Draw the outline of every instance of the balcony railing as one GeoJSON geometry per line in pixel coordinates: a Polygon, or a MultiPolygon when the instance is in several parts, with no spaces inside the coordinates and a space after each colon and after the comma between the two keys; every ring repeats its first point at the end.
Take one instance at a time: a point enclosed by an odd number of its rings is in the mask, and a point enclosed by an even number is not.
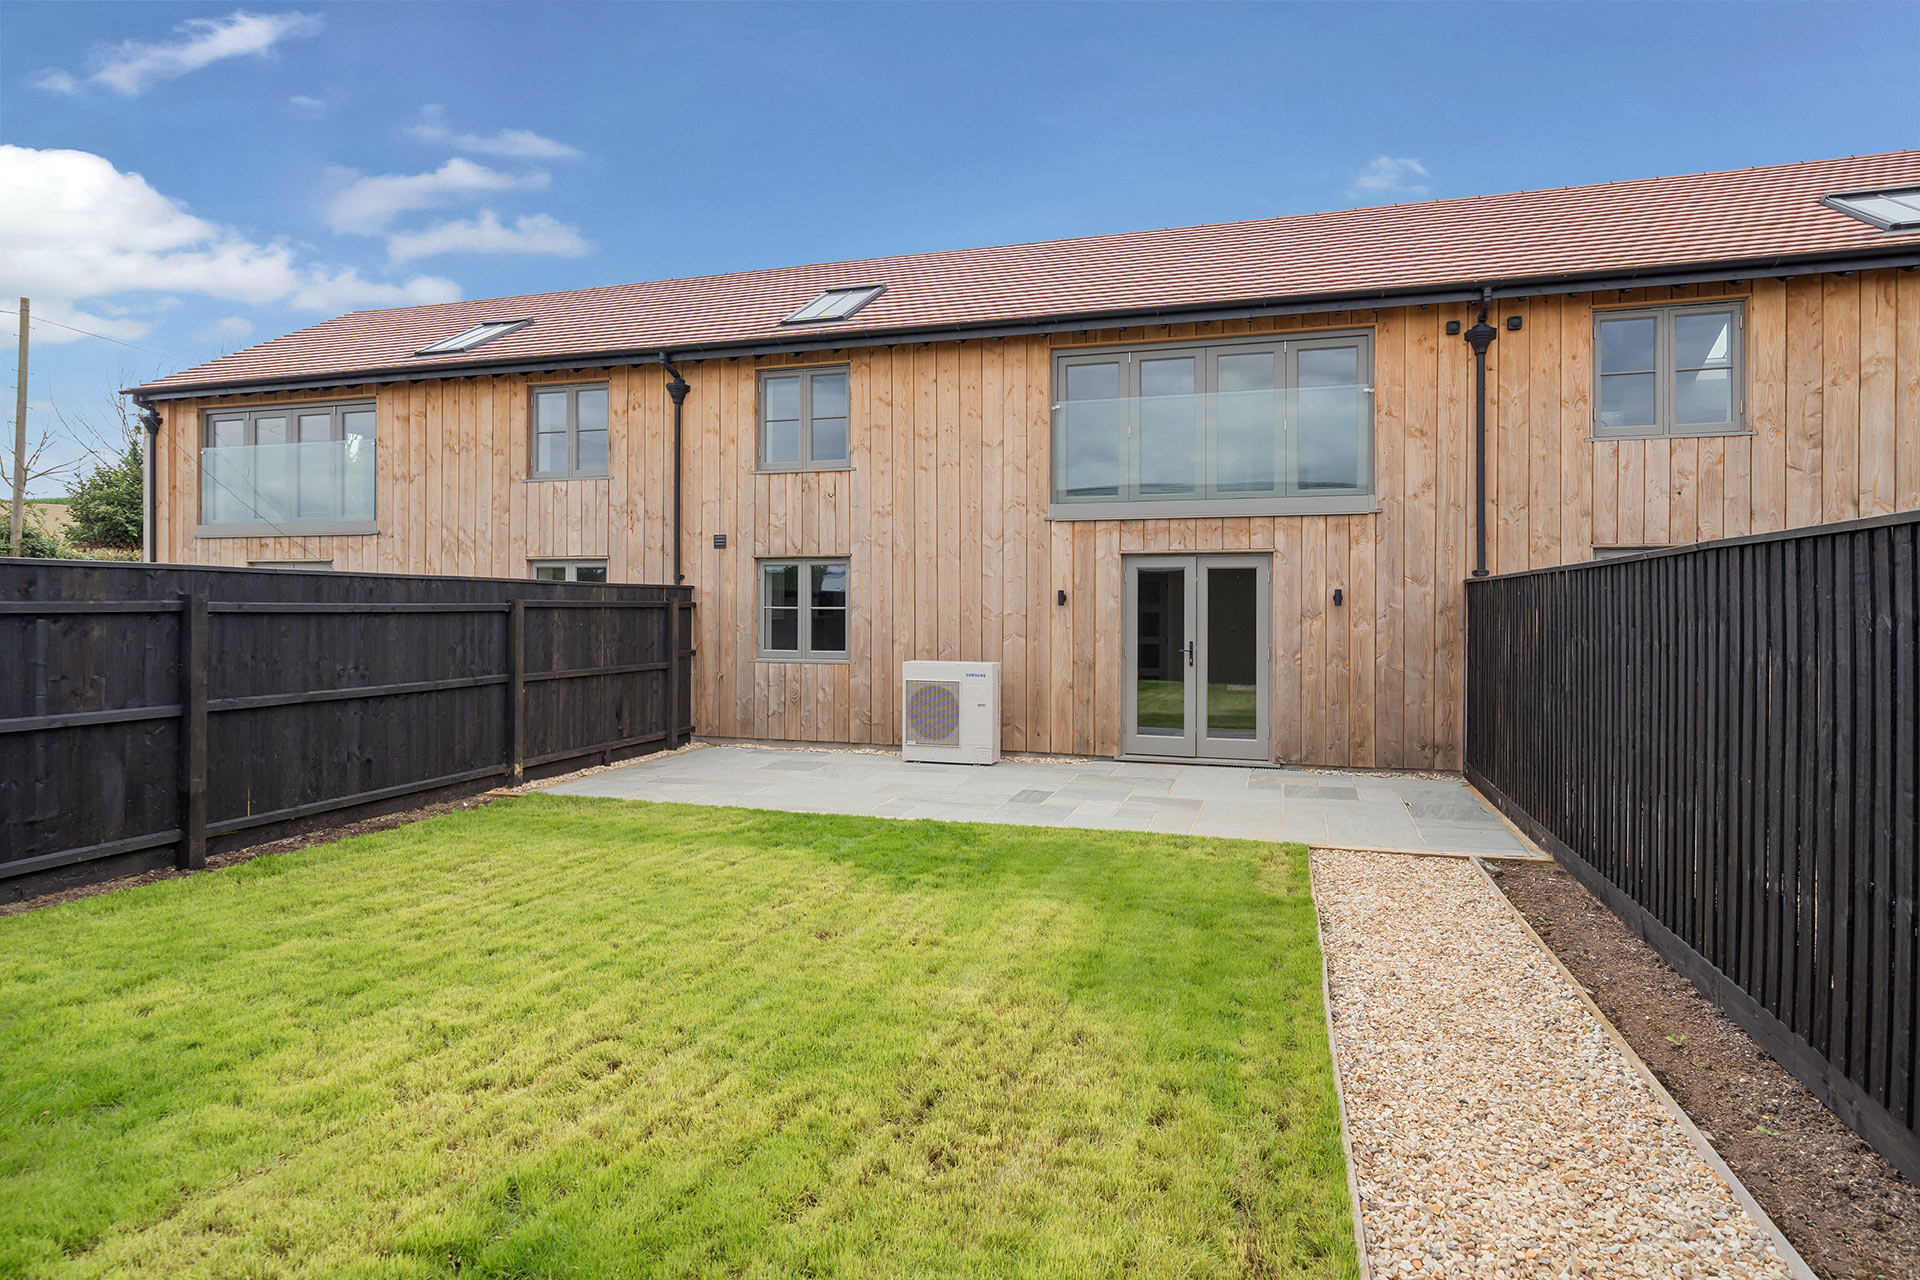
{"type": "Polygon", "coordinates": [[[201,525],[208,528],[239,528],[338,525],[344,527],[371,526],[375,513],[376,478],[374,438],[350,435],[347,439],[296,443],[208,447],[201,450],[201,525]]]}

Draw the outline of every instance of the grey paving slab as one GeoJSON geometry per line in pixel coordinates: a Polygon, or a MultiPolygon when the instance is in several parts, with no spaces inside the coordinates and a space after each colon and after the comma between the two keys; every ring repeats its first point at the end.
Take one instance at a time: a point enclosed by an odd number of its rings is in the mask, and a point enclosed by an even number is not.
{"type": "Polygon", "coordinates": [[[1532,853],[1458,776],[1160,764],[1076,759],[1008,761],[991,768],[902,762],[896,755],[862,751],[724,745],[635,762],[545,788],[559,794],[809,812],[1177,833],[1425,853],[1526,857],[1532,853]]]}

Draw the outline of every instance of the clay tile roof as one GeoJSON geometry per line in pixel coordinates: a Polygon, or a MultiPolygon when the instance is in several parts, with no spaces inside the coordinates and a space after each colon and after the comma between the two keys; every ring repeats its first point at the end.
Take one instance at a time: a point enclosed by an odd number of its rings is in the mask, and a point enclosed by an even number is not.
{"type": "Polygon", "coordinates": [[[1396,293],[1506,281],[1540,281],[1689,267],[1920,248],[1920,232],[1887,233],[1819,204],[1820,196],[1848,190],[1920,184],[1920,149],[1878,155],[1013,245],[764,270],[349,314],[149,383],[142,390],[403,372],[663,349],[682,351],[816,341],[823,335],[874,335],[1185,307],[1396,293]],[[785,327],[780,322],[828,287],[883,284],[887,290],[845,322],[785,327]],[[418,349],[482,322],[524,318],[534,322],[473,351],[421,358],[418,349]]]}

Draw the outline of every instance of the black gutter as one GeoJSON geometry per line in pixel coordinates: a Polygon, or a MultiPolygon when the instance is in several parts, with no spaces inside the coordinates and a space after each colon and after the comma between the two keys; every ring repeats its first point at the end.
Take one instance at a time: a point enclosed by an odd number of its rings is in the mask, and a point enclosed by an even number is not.
{"type": "MultiPolygon", "coordinates": [[[[759,339],[674,348],[678,360],[735,358],[849,348],[1007,337],[1077,328],[1104,328],[1226,320],[1329,311],[1479,302],[1486,284],[1447,287],[1296,295],[1231,303],[1058,313],[1021,320],[901,328],[829,331],[816,337],[774,341],[759,339]]],[[[1881,253],[1747,259],[1623,273],[1568,273],[1512,279],[1491,285],[1493,298],[1519,298],[1559,292],[1584,292],[1861,270],[1920,267],[1920,244],[1881,253]]],[[[646,346],[504,361],[374,367],[281,379],[275,378],[127,388],[122,393],[156,400],[341,387],[374,382],[392,383],[660,362],[660,347],[646,346]]]]}
{"type": "Polygon", "coordinates": [[[1483,289],[1478,317],[1475,324],[1462,335],[1474,352],[1475,367],[1474,454],[1475,475],[1476,535],[1475,567],[1471,576],[1478,578],[1488,577],[1487,554],[1486,464],[1486,392],[1487,352],[1498,331],[1486,321],[1494,292],[1488,287],[1483,289]]]}
{"type": "Polygon", "coordinates": [[[658,362],[671,379],[666,386],[673,408],[673,498],[672,511],[673,545],[672,559],[674,584],[679,586],[684,580],[682,569],[682,491],[683,487],[682,438],[683,405],[690,390],[689,385],[670,361],[668,352],[662,351],[657,356],[658,362]]]}

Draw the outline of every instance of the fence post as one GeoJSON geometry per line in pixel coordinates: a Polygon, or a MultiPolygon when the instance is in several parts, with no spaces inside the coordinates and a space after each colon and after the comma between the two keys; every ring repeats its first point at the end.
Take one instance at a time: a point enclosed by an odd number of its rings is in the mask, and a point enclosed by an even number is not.
{"type": "Polygon", "coordinates": [[[508,629],[507,639],[509,670],[508,701],[510,782],[518,786],[522,779],[525,754],[525,603],[522,598],[510,602],[507,615],[508,629]]]}
{"type": "Polygon", "coordinates": [[[182,593],[181,650],[181,758],[180,842],[175,864],[182,869],[201,869],[206,863],[206,800],[209,658],[209,624],[206,594],[190,592],[182,593]]]}
{"type": "Polygon", "coordinates": [[[680,603],[676,589],[669,589],[675,592],[669,598],[667,636],[668,658],[668,704],[666,716],[667,737],[666,749],[673,750],[679,745],[680,728],[678,714],[680,695],[680,603]]]}

